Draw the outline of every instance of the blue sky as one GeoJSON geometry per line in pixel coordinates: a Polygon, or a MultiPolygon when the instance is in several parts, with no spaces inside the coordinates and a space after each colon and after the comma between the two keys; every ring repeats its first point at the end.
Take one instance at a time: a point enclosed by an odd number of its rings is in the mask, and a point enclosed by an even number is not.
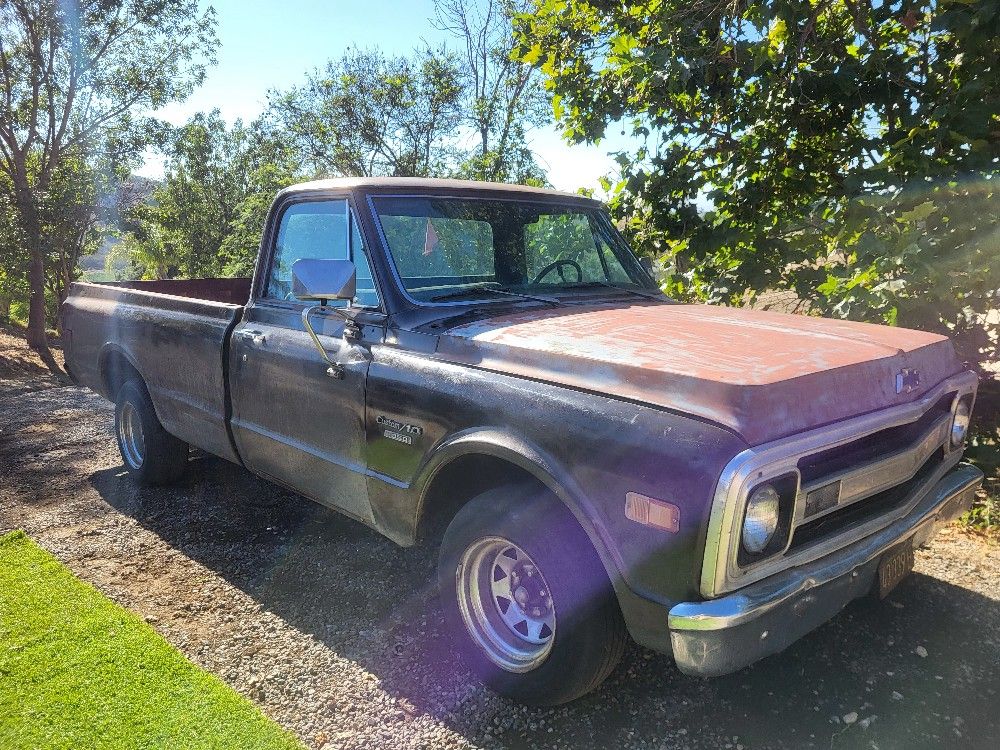
{"type": "MultiPolygon", "coordinates": [[[[285,0],[281,2],[212,0],[218,16],[218,64],[209,71],[206,83],[184,103],[169,105],[157,114],[175,125],[183,122],[193,113],[218,108],[227,120],[252,119],[262,112],[269,88],[284,88],[302,81],[306,72],[341,54],[348,46],[377,47],[390,54],[407,54],[424,40],[436,44],[449,39],[432,26],[433,0],[326,0],[285,0]]],[[[581,187],[598,188],[597,178],[614,170],[614,163],[607,154],[626,145],[628,140],[616,134],[597,147],[566,145],[552,126],[531,132],[531,145],[555,188],[574,191],[581,187]]],[[[141,173],[158,178],[162,172],[162,159],[150,154],[141,173]]]]}

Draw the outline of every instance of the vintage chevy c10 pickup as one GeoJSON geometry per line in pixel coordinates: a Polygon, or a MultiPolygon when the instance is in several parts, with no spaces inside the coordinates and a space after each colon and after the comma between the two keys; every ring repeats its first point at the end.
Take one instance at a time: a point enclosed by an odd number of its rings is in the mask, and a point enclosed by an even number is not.
{"type": "Polygon", "coordinates": [[[296,185],[279,193],[268,216],[254,278],[75,283],[62,310],[67,368],[75,379],[116,403],[116,435],[126,468],[140,484],[178,480],[193,445],[363,522],[402,545],[440,538],[438,581],[445,618],[471,668],[493,689],[526,702],[554,704],[574,699],[598,686],[616,666],[628,639],[670,654],[685,673],[708,676],[727,674],[784,649],[860,596],[885,594],[913,568],[913,550],[971,505],[983,474],[960,462],[978,384],[945,337],[929,333],[800,315],[677,303],[663,295],[597,200],[553,191],[485,183],[389,178],[328,180],[296,185]]]}

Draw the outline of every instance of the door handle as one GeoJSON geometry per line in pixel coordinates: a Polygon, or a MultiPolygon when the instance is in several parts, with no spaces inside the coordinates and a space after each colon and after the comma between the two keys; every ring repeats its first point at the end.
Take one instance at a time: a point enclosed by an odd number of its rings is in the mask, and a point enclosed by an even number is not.
{"type": "Polygon", "coordinates": [[[255,346],[260,346],[264,345],[266,341],[266,337],[263,332],[255,330],[247,330],[239,332],[239,336],[243,339],[250,342],[255,346]]]}

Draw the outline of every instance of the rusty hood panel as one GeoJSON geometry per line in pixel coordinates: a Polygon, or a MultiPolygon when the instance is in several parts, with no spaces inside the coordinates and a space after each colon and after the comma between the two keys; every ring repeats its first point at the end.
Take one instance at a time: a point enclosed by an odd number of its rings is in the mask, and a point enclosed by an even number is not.
{"type": "Polygon", "coordinates": [[[703,305],[639,304],[627,306],[564,307],[491,318],[453,328],[439,339],[438,355],[503,372],[531,377],[663,407],[715,421],[736,431],[752,446],[866,412],[914,400],[943,379],[963,369],[947,337],[906,329],[797,315],[703,305]],[[897,373],[915,369],[920,383],[908,376],[904,391],[897,394],[897,373]]]}

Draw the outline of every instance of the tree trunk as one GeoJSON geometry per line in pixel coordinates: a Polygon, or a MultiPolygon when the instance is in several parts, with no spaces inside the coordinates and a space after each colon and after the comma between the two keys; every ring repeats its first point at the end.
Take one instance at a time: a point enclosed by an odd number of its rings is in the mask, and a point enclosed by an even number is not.
{"type": "Polygon", "coordinates": [[[0,324],[9,324],[10,320],[11,298],[1,295],[0,296],[0,324]]]}
{"type": "Polygon", "coordinates": [[[45,294],[45,281],[43,257],[41,249],[41,238],[37,235],[29,240],[31,259],[28,276],[29,288],[29,314],[26,335],[27,342],[30,347],[44,353],[48,351],[48,345],[46,333],[45,294]]]}

